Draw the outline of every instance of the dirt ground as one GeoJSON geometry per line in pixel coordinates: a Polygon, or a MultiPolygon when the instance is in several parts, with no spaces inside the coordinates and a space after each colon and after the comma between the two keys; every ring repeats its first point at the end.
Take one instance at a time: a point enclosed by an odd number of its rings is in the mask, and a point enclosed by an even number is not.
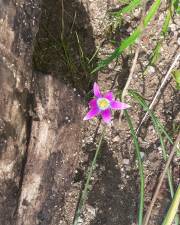
{"type": "MultiPolygon", "coordinates": [[[[87,111],[88,100],[91,95],[92,84],[96,79],[103,92],[112,89],[115,94],[125,86],[130,70],[136,46],[126,51],[118,61],[110,64],[108,68],[94,75],[90,73],[99,60],[104,58],[111,53],[117,47],[117,43],[129,35],[139,22],[140,18],[140,11],[136,9],[132,16],[125,16],[121,25],[115,27],[114,22],[110,15],[111,11],[121,7],[120,1],[112,0],[67,0],[63,1],[51,0],[42,0],[42,13],[39,28],[34,45],[33,62],[34,73],[53,74],[67,84],[81,101],[84,116],[87,111]],[[98,54],[91,58],[98,48],[98,54]]],[[[135,154],[128,124],[124,117],[119,123],[119,113],[116,112],[112,123],[106,127],[106,131],[95,171],[91,180],[91,185],[87,201],[78,225],[136,225],[137,217],[139,193],[139,177],[135,154]]],[[[159,12],[143,34],[138,62],[129,88],[136,90],[150,103],[180,48],[180,21],[177,15],[172,20],[167,37],[163,44],[161,57],[156,66],[149,67],[145,76],[141,73],[146,66],[153,48],[156,45],[165,15],[164,12],[166,5],[164,1],[159,12]]],[[[79,155],[79,162],[73,181],[66,187],[65,196],[57,201],[62,206],[59,210],[62,217],[52,219],[59,225],[72,225],[74,215],[81,191],[85,181],[87,169],[93,158],[100,135],[105,125],[103,122],[99,123],[99,118],[91,120],[83,123],[83,127],[79,127],[82,131],[82,149],[79,155]]],[[[139,140],[144,167],[145,181],[145,213],[157,184],[158,178],[163,169],[164,163],[159,139],[149,118],[143,124],[139,133],[139,140]]],[[[154,109],[160,119],[171,134],[176,135],[178,131],[180,119],[179,92],[175,89],[175,81],[171,78],[165,87],[154,109]]],[[[149,225],[160,225],[171,200],[168,188],[167,179],[165,179],[152,214],[149,225]]],[[[145,113],[128,95],[125,102],[131,105],[129,112],[133,120],[134,126],[136,129],[145,113]]],[[[180,181],[180,158],[175,155],[172,166],[175,188],[180,181]]],[[[44,214],[39,213],[38,224],[44,225],[48,223],[44,214]]],[[[51,204],[53,197],[45,207],[47,212],[57,207],[55,203],[51,204]]],[[[60,194],[58,190],[53,190],[56,195],[60,194]]],[[[172,146],[167,145],[169,152],[172,146]]]]}
{"type": "MultiPolygon", "coordinates": [[[[139,187],[138,173],[134,158],[134,149],[130,137],[128,125],[124,118],[120,125],[118,119],[118,113],[112,124],[107,128],[96,170],[92,180],[92,185],[82,219],[80,224],[91,225],[120,225],[132,224],[136,221],[139,187]]],[[[71,14],[72,19],[75,11],[83,15],[80,20],[77,15],[76,28],[80,37],[85,54],[91,55],[97,45],[102,45],[98,56],[102,58],[107,54],[112,52],[115,47],[108,42],[112,38],[120,40],[129,34],[136,25],[140,14],[135,11],[134,21],[130,24],[131,18],[127,17],[122,27],[118,27],[115,31],[111,31],[111,26],[107,12],[112,9],[118,6],[115,3],[98,1],[83,1],[81,4],[76,1],[72,3],[65,2],[65,14],[71,14]]],[[[141,46],[140,58],[138,61],[136,72],[133,77],[130,88],[137,90],[148,100],[151,101],[179,48],[177,41],[179,37],[179,20],[175,17],[171,25],[168,37],[163,45],[162,56],[157,68],[150,67],[146,76],[142,78],[142,67],[146,65],[148,57],[156,42],[157,37],[164,18],[164,8],[161,6],[161,10],[154,20],[144,33],[141,46]],[[154,30],[150,29],[153,24],[154,30]]],[[[95,136],[98,120],[95,119],[84,124],[82,145],[83,149],[80,158],[80,164],[70,190],[66,194],[66,200],[64,210],[64,217],[60,224],[71,224],[81,188],[84,182],[85,174],[86,169],[93,157],[96,145],[94,140],[98,140],[98,137],[104,125],[101,124],[95,136]]],[[[146,181],[146,191],[145,206],[148,206],[157,183],[157,179],[163,167],[162,152],[158,138],[150,121],[147,121],[143,126],[140,132],[139,139],[141,146],[145,171],[146,181]]],[[[156,106],[155,110],[170,132],[178,125],[179,119],[179,114],[178,93],[175,89],[175,84],[171,78],[156,106]]],[[[98,83],[104,91],[113,87],[115,94],[118,87],[123,88],[127,79],[131,65],[133,54],[128,51],[116,66],[112,65],[104,71],[98,73],[98,83]]],[[[159,224],[170,201],[170,197],[167,188],[167,181],[165,181],[151,219],[151,224],[159,224]]],[[[129,111],[134,121],[135,126],[137,127],[144,114],[140,108],[128,96],[126,101],[133,107],[129,111]]],[[[179,182],[178,169],[178,160],[176,157],[173,162],[173,170],[176,184],[179,182]]],[[[53,65],[47,68],[59,71],[57,63],[53,57],[53,65]]],[[[69,26],[65,23],[65,33],[68,32],[69,26]]],[[[87,87],[83,85],[84,91],[87,91],[87,87]]],[[[74,87],[79,89],[75,82],[74,87]]],[[[52,19],[56,20],[53,15],[52,19]]]]}
{"type": "MultiPolygon", "coordinates": [[[[138,204],[139,186],[139,179],[133,146],[127,122],[124,118],[120,124],[118,112],[114,117],[113,123],[107,127],[96,170],[93,176],[90,190],[86,206],[79,224],[88,225],[119,225],[136,224],[136,220],[138,204]]],[[[107,13],[119,7],[118,3],[112,0],[103,1],[101,0],[92,1],[88,0],[84,0],[80,2],[76,1],[64,1],[64,35],[69,34],[77,31],[85,55],[89,58],[98,46],[101,46],[98,57],[103,58],[114,50],[116,45],[111,44],[111,40],[119,41],[130,34],[133,29],[137,25],[140,18],[140,11],[136,10],[132,16],[125,16],[124,21],[121,26],[114,28],[112,20],[107,13]],[[73,18],[75,24],[72,29],[73,18]]],[[[138,91],[147,100],[151,102],[162,80],[170,66],[179,48],[179,29],[180,25],[178,16],[175,16],[173,21],[170,26],[167,38],[163,43],[162,54],[157,66],[149,67],[146,76],[142,76],[142,72],[148,62],[148,58],[150,55],[158,37],[164,18],[164,13],[165,5],[164,3],[155,18],[144,32],[141,43],[140,56],[130,86],[130,88],[138,91]]],[[[84,183],[86,170],[94,155],[97,141],[104,125],[102,122],[98,128],[98,118],[91,121],[84,122],[82,146],[82,150],[79,163],[74,180],[70,188],[66,193],[64,211],[64,217],[59,224],[66,225],[72,224],[74,214],[80,191],[84,183]]],[[[139,139],[145,172],[145,211],[151,200],[153,192],[156,186],[158,177],[162,170],[164,164],[160,142],[149,119],[143,125],[139,134],[139,139]]],[[[178,125],[180,117],[179,110],[179,93],[175,88],[175,82],[171,79],[166,86],[155,107],[155,111],[170,133],[174,134],[179,125],[178,125]]],[[[102,72],[98,72],[98,83],[103,91],[113,88],[114,93],[123,88],[127,80],[131,66],[133,57],[133,51],[128,50],[119,60],[117,64],[113,63],[106,69],[102,72]]],[[[71,41],[70,54],[75,59],[74,63],[76,68],[80,68],[74,77],[69,79],[75,88],[82,95],[91,89],[91,82],[87,84],[88,78],[93,75],[86,75],[82,69],[77,51],[77,45],[71,41]],[[83,82],[79,82],[83,78],[83,82]]],[[[161,223],[164,214],[170,202],[170,196],[168,189],[167,180],[165,180],[154,209],[150,224],[157,225],[161,223]]],[[[129,111],[136,128],[143,117],[144,113],[140,107],[127,95],[126,102],[132,106],[129,111]]],[[[53,57],[49,62],[48,70],[62,71],[59,57],[55,53],[53,57]]],[[[175,185],[179,184],[179,158],[175,157],[172,166],[175,185]]],[[[52,36],[62,32],[62,26],[60,30],[55,25],[48,29],[52,36]]],[[[52,11],[53,4],[44,2],[46,17],[52,11]]],[[[44,54],[46,59],[42,57],[43,53],[39,53],[44,63],[52,53],[48,55],[44,54]]],[[[56,21],[57,12],[55,12],[51,18],[52,21],[56,21]]],[[[63,72],[69,75],[69,69],[63,67],[63,72]]],[[[45,63],[45,65],[39,64],[38,66],[41,70],[48,65],[45,63]]],[[[37,40],[41,41],[42,32],[37,35],[37,40]]],[[[88,110],[84,106],[84,114],[88,110]]],[[[47,22],[47,17],[41,23],[47,22]]],[[[171,150],[170,145],[167,150],[171,150]]],[[[97,58],[93,60],[96,62],[97,58]]]]}

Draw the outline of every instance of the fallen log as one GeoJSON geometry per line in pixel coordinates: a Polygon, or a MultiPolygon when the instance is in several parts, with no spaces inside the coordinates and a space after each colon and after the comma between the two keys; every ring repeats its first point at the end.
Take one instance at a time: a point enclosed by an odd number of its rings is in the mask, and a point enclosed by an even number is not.
{"type": "Polygon", "coordinates": [[[38,19],[40,15],[40,9],[37,1],[11,1],[13,0],[6,1],[2,0],[0,3],[0,224],[5,225],[14,224],[14,216],[17,206],[23,171],[23,166],[26,156],[29,133],[28,123],[29,119],[28,113],[28,96],[30,91],[32,76],[32,63],[33,41],[38,28],[38,19]],[[28,16],[27,11],[31,14],[31,17],[28,16]]]}
{"type": "Polygon", "coordinates": [[[38,23],[40,15],[40,10],[39,1],[32,0],[30,1],[24,0],[14,1],[11,0],[7,1],[0,1],[0,109],[0,224],[2,225],[57,224],[60,219],[65,194],[72,180],[75,169],[78,164],[78,153],[80,148],[81,132],[80,128],[82,118],[81,114],[82,110],[80,101],[70,86],[61,82],[57,76],[38,73],[33,75],[32,63],[33,47],[34,39],[38,29],[38,23]]]}
{"type": "Polygon", "coordinates": [[[78,164],[78,155],[80,147],[81,134],[80,130],[80,126],[82,118],[80,101],[73,91],[53,76],[40,74],[36,76],[35,82],[36,86],[35,97],[35,103],[34,101],[36,115],[32,122],[32,127],[27,160],[23,181],[19,207],[18,212],[17,225],[36,225],[34,224],[53,225],[58,224],[62,217],[62,213],[61,211],[64,204],[64,196],[69,187],[78,164]]]}

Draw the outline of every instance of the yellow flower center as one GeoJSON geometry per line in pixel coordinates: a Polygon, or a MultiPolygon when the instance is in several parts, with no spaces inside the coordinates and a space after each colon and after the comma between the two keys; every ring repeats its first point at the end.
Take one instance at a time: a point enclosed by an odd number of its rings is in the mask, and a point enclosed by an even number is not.
{"type": "Polygon", "coordinates": [[[110,104],[109,100],[105,98],[99,98],[97,101],[98,106],[101,110],[105,110],[105,109],[109,108],[110,104]]]}

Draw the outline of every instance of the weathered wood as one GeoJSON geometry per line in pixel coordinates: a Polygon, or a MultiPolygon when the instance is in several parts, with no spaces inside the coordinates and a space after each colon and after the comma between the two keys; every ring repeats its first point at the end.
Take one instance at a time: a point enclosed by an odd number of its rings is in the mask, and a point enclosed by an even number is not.
{"type": "Polygon", "coordinates": [[[0,3],[0,224],[5,225],[14,224],[14,214],[16,210],[18,198],[24,159],[27,147],[28,132],[27,99],[31,84],[32,74],[32,66],[31,62],[32,60],[33,40],[38,27],[37,23],[40,13],[38,5],[37,6],[38,1],[23,1],[1,0],[0,3]]]}
{"type": "Polygon", "coordinates": [[[38,22],[40,14],[39,1],[31,0],[32,1],[24,0],[10,1],[0,1],[0,98],[0,204],[0,225],[36,225],[34,224],[53,225],[58,224],[62,215],[61,210],[63,206],[63,201],[66,190],[70,184],[74,173],[78,163],[78,154],[80,147],[80,143],[81,135],[80,126],[82,118],[82,107],[79,99],[71,88],[64,84],[55,75],[32,74],[32,62],[33,42],[38,26],[38,22]]]}
{"type": "Polygon", "coordinates": [[[25,173],[24,181],[22,186],[22,190],[19,207],[17,225],[33,225],[37,224],[50,225],[58,224],[61,219],[62,214],[61,209],[63,205],[63,199],[67,188],[70,184],[74,170],[77,165],[78,154],[80,147],[79,142],[80,138],[80,134],[81,108],[79,98],[67,86],[63,84],[56,78],[50,75],[38,75],[35,81],[36,85],[35,100],[35,106],[36,114],[32,124],[31,137],[28,152],[28,156],[25,173]]]}

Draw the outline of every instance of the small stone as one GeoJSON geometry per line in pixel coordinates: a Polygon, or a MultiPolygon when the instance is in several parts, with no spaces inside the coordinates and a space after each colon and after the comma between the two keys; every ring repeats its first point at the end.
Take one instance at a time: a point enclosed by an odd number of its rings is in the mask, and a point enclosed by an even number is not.
{"type": "Polygon", "coordinates": [[[177,40],[178,45],[180,46],[180,36],[177,40]]]}
{"type": "Polygon", "coordinates": [[[127,165],[126,167],[126,171],[131,171],[131,169],[132,169],[130,165],[127,165]]]}
{"type": "Polygon", "coordinates": [[[171,23],[170,28],[172,32],[176,31],[176,24],[172,24],[171,23]]]}
{"type": "Polygon", "coordinates": [[[175,24],[179,27],[180,26],[180,22],[179,17],[178,17],[174,19],[175,24]]]}
{"type": "Polygon", "coordinates": [[[83,224],[84,221],[83,220],[80,216],[78,219],[78,223],[76,224],[80,225],[83,224]]]}
{"type": "Polygon", "coordinates": [[[141,13],[141,9],[139,8],[137,9],[135,9],[133,14],[137,19],[139,17],[141,13]]]}
{"type": "Polygon", "coordinates": [[[96,215],[96,209],[89,205],[87,206],[87,210],[94,218],[96,215]]]}
{"type": "Polygon", "coordinates": [[[144,152],[140,152],[141,159],[143,159],[145,155],[145,153],[144,152]]]}
{"type": "Polygon", "coordinates": [[[131,28],[133,27],[129,27],[127,30],[128,33],[131,33],[133,29],[131,28]]]}
{"type": "Polygon", "coordinates": [[[115,136],[117,137],[114,137],[112,141],[115,142],[119,142],[120,141],[120,137],[119,136],[115,136]]]}
{"type": "Polygon", "coordinates": [[[149,66],[148,71],[150,74],[156,73],[155,72],[155,68],[153,66],[149,66]]]}
{"type": "Polygon", "coordinates": [[[128,159],[123,159],[123,164],[128,165],[130,164],[130,160],[128,159]]]}

